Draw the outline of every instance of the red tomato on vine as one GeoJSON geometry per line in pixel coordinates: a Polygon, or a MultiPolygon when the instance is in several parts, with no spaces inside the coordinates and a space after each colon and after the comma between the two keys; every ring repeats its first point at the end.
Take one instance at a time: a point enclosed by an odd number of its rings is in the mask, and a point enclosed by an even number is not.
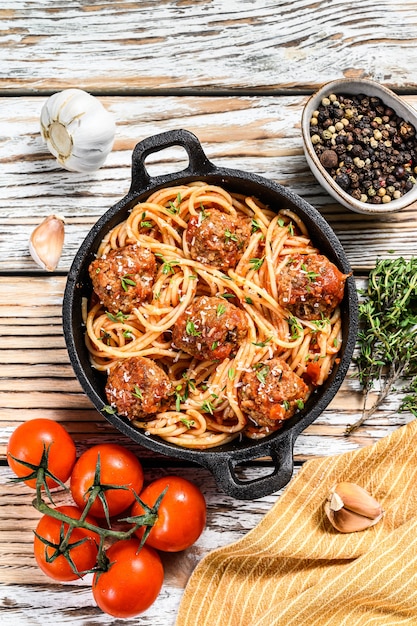
{"type": "Polygon", "coordinates": [[[88,499],[89,491],[94,484],[96,478],[103,487],[101,496],[97,497],[89,510],[90,514],[98,518],[106,518],[106,511],[101,499],[105,499],[110,517],[117,515],[129,507],[135,499],[134,492],[139,493],[143,486],[143,468],[137,457],[129,450],[117,444],[99,444],[88,449],[80,456],[75,465],[71,475],[70,488],[74,500],[80,508],[84,508],[88,499]],[[99,468],[98,477],[96,471],[99,460],[99,468]]]}
{"type": "MultiPolygon", "coordinates": [[[[196,485],[179,476],[167,476],[158,479],[149,484],[140,495],[140,500],[152,508],[162,492],[167,489],[160,503],[157,514],[157,519],[146,540],[146,544],[163,551],[170,552],[175,552],[183,550],[191,546],[199,537],[204,529],[206,522],[206,503],[203,495],[196,485]]],[[[131,517],[143,515],[146,511],[136,500],[131,510],[131,517]]],[[[140,539],[144,533],[144,528],[140,527],[135,533],[140,539]]]]}
{"type": "Polygon", "coordinates": [[[163,583],[164,574],[162,562],[156,551],[146,546],[140,547],[140,543],[136,538],[116,542],[107,550],[106,554],[110,564],[108,571],[94,575],[92,587],[94,599],[99,607],[105,612],[117,618],[124,618],[133,617],[145,611],[151,606],[158,596],[163,583]]]}
{"type": "Polygon", "coordinates": [[[16,428],[9,439],[7,449],[7,459],[10,467],[17,477],[22,478],[29,487],[36,488],[36,469],[43,461],[46,469],[45,478],[47,487],[52,488],[58,486],[58,482],[53,480],[52,476],[64,483],[69,477],[76,461],[76,449],[74,441],[61,424],[52,420],[44,418],[37,418],[23,423],[16,428]]]}
{"type": "MultiPolygon", "coordinates": [[[[98,534],[84,528],[74,528],[68,540],[67,557],[59,551],[59,547],[69,528],[68,524],[45,514],[38,523],[34,540],[34,552],[37,563],[40,568],[48,577],[61,582],[75,580],[94,567],[96,563],[100,538],[98,534]]],[[[74,519],[80,519],[81,512],[77,507],[69,505],[58,507],[54,510],[74,519]]],[[[86,521],[97,526],[96,521],[88,515],[86,521]]]]}

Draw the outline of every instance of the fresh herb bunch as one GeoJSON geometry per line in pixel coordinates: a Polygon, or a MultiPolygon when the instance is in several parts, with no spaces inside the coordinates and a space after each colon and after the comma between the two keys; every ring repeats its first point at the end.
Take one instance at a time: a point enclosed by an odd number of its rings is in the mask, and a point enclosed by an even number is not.
{"type": "Polygon", "coordinates": [[[364,392],[364,408],[361,418],[353,424],[347,426],[346,433],[352,432],[374,413],[400,379],[408,380],[407,393],[399,407],[399,411],[408,410],[417,416],[417,257],[412,257],[409,261],[401,257],[396,259],[377,260],[375,267],[370,273],[367,289],[359,292],[363,299],[359,306],[359,316],[362,326],[358,334],[358,356],[354,359],[358,370],[358,377],[364,392]],[[368,393],[379,380],[379,390],[373,406],[367,407],[368,393]]]}

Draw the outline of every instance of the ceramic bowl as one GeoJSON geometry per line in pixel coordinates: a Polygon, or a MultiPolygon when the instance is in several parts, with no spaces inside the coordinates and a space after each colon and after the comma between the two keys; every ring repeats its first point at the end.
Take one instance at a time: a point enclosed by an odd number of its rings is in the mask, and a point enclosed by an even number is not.
{"type": "Polygon", "coordinates": [[[372,204],[363,202],[354,198],[345,191],[335,182],[330,174],[322,165],[312,143],[310,133],[310,121],[313,111],[317,110],[320,103],[323,98],[333,93],[337,95],[355,95],[362,94],[379,97],[385,105],[393,109],[397,115],[417,128],[417,111],[405,102],[389,89],[373,81],[362,79],[354,80],[342,79],[327,83],[318,91],[310,97],[305,106],[302,115],[302,132],[305,156],[314,176],[327,192],[331,195],[341,204],[354,212],[366,214],[380,214],[399,211],[417,201],[417,184],[401,197],[385,204],[372,204]]]}

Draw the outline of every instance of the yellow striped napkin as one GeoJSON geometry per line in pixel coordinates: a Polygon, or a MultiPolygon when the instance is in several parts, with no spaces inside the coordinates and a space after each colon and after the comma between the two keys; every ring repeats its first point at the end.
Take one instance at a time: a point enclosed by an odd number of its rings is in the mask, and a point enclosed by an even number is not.
{"type": "Polygon", "coordinates": [[[236,543],[209,553],[196,567],[187,585],[179,610],[176,626],[336,626],[417,625],[417,421],[412,421],[376,444],[346,454],[309,461],[289,484],[277,502],[256,527],[236,543]],[[346,534],[336,532],[326,518],[323,505],[331,487],[341,481],[355,482],[368,490],[382,505],[385,511],[384,519],[373,527],[361,532],[346,534]]]}

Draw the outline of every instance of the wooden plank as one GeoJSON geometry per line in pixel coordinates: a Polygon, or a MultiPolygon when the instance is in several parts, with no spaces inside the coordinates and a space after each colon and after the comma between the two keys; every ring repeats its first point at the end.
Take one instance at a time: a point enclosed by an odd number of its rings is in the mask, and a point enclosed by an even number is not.
{"type": "Polygon", "coordinates": [[[339,0],[335,3],[312,3],[307,0],[266,3],[262,0],[230,0],[226,3],[222,0],[183,2],[175,0],[134,2],[127,0],[80,3],[78,12],[72,4],[54,0],[33,3],[20,0],[3,0],[0,17],[3,27],[0,53],[2,58],[0,89],[9,93],[27,91],[48,92],[74,86],[101,93],[132,93],[169,90],[177,92],[223,90],[282,90],[313,89],[325,81],[345,77],[369,77],[393,86],[412,88],[417,86],[417,50],[415,44],[417,21],[417,4],[412,0],[399,3],[390,0],[377,5],[371,0],[357,3],[339,0]]]}
{"type": "MultiPolygon", "coordinates": [[[[353,213],[337,204],[323,190],[311,174],[303,153],[300,126],[301,111],[306,97],[252,97],[210,98],[177,97],[121,98],[103,98],[103,103],[114,115],[117,122],[117,135],[114,148],[103,167],[94,174],[78,174],[60,169],[42,144],[39,132],[39,114],[44,98],[0,98],[1,135],[6,139],[0,142],[0,203],[2,207],[2,218],[0,226],[0,272],[26,273],[41,272],[29,255],[28,243],[32,230],[48,214],[58,212],[64,215],[67,221],[64,249],[57,271],[68,271],[77,249],[93,224],[103,213],[126,194],[130,184],[132,150],[139,140],[166,130],[186,127],[198,136],[208,157],[217,165],[255,173],[287,186],[316,207],[329,222],[340,239],[355,270],[366,271],[374,264],[377,257],[385,257],[393,248],[397,255],[411,256],[417,247],[417,203],[398,213],[381,215],[377,218],[353,213]]],[[[153,154],[145,164],[152,176],[184,169],[187,163],[182,147],[153,154]]],[[[404,98],[417,108],[417,96],[404,98]]]]}

